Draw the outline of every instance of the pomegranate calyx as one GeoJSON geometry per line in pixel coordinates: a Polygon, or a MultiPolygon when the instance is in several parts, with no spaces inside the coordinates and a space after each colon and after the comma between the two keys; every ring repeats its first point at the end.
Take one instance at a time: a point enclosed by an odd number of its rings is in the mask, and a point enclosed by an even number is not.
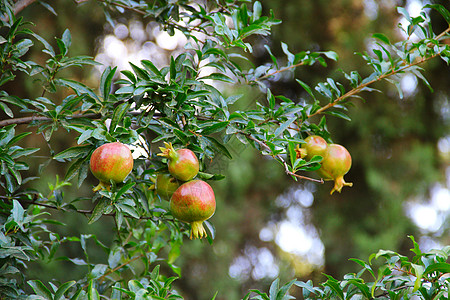
{"type": "Polygon", "coordinates": [[[335,179],[335,184],[333,188],[330,193],[331,196],[335,191],[336,191],[340,193],[343,187],[346,186],[352,187],[353,185],[353,183],[349,182],[345,182],[345,181],[343,177],[344,176],[340,176],[335,179]]]}
{"type": "Polygon", "coordinates": [[[172,143],[163,142],[165,147],[160,147],[158,148],[162,151],[156,155],[168,158],[172,160],[177,158],[178,155],[176,151],[173,147],[172,143]]]}
{"type": "Polygon", "coordinates": [[[296,153],[296,159],[302,158],[300,159],[302,159],[308,155],[306,154],[308,154],[306,149],[304,148],[300,148],[300,147],[298,144],[294,150],[296,153]]]}
{"type": "Polygon", "coordinates": [[[200,239],[207,236],[207,233],[204,227],[203,226],[203,221],[195,221],[190,223],[191,225],[190,239],[192,240],[193,239],[200,238],[200,239]]]}

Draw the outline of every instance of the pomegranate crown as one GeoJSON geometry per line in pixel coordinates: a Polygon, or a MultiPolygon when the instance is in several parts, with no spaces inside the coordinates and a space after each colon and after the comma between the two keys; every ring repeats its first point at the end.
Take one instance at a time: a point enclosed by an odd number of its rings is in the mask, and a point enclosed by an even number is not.
{"type": "Polygon", "coordinates": [[[158,148],[162,151],[156,155],[172,159],[173,159],[177,156],[177,152],[176,151],[173,147],[172,143],[163,142],[165,147],[160,147],[158,148]]]}

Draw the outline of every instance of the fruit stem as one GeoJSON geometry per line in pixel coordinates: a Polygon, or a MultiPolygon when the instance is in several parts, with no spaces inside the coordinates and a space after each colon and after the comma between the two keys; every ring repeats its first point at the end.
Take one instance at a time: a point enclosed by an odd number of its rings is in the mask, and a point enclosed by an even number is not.
{"type": "Polygon", "coordinates": [[[203,221],[195,221],[191,223],[191,228],[190,239],[202,238],[207,236],[207,233],[203,226],[203,221]]]}
{"type": "Polygon", "coordinates": [[[97,186],[93,188],[93,192],[96,192],[101,190],[105,190],[110,191],[110,184],[102,182],[101,180],[97,186]]]}
{"type": "Polygon", "coordinates": [[[348,183],[344,180],[343,176],[342,176],[335,178],[335,184],[333,188],[330,193],[331,196],[334,192],[334,191],[338,191],[340,193],[343,187],[345,186],[349,186],[349,187],[353,186],[353,183],[348,182],[348,183]]]}

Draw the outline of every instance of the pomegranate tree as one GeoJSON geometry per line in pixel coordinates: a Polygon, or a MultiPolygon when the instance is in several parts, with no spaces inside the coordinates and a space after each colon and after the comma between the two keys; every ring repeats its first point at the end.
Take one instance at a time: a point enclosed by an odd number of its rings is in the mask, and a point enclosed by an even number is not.
{"type": "Polygon", "coordinates": [[[335,191],[341,192],[343,186],[351,186],[354,184],[345,182],[343,176],[350,170],[352,161],[351,156],[347,149],[341,145],[335,144],[329,144],[325,153],[324,158],[321,163],[321,168],[317,172],[323,179],[328,180],[334,180],[335,184],[333,188],[330,193],[331,195],[335,191]]]}
{"type": "Polygon", "coordinates": [[[182,181],[188,181],[194,178],[198,174],[199,170],[199,163],[198,159],[193,151],[184,148],[177,150],[174,149],[171,143],[165,143],[165,148],[163,147],[160,148],[161,152],[157,155],[168,158],[168,165],[169,173],[174,177],[182,181]]]}
{"type": "Polygon", "coordinates": [[[109,189],[111,181],[118,183],[122,182],[133,169],[133,158],[130,149],[125,145],[119,142],[114,142],[105,144],[97,148],[92,154],[90,160],[90,169],[92,173],[100,182],[98,186],[92,190],[97,191],[104,188],[109,189]]]}
{"type": "Polygon", "coordinates": [[[169,174],[165,173],[162,173],[157,175],[155,182],[155,188],[156,192],[162,199],[169,200],[173,194],[180,185],[180,182],[175,178],[169,174]]]}
{"type": "Polygon", "coordinates": [[[173,216],[178,219],[191,225],[190,239],[201,238],[207,235],[206,231],[203,226],[203,222],[208,219],[214,214],[216,206],[215,197],[213,190],[209,184],[201,180],[192,180],[181,185],[173,194],[170,201],[170,210],[173,216]]]}

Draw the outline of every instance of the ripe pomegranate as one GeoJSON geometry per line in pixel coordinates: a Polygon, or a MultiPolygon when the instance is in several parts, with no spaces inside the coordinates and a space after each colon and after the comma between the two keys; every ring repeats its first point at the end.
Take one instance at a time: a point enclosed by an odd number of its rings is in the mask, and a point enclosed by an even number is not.
{"type": "Polygon", "coordinates": [[[321,163],[321,168],[317,172],[323,179],[328,180],[334,180],[335,184],[333,188],[330,193],[331,195],[335,191],[341,192],[343,186],[351,186],[354,184],[345,182],[343,176],[350,170],[352,161],[350,154],[345,147],[337,144],[328,144],[327,150],[321,163]]]}
{"type": "Polygon", "coordinates": [[[116,183],[122,182],[131,171],[133,167],[133,159],[132,154],[128,146],[118,142],[114,142],[105,144],[97,148],[92,154],[90,160],[90,169],[92,173],[100,182],[98,186],[93,189],[97,191],[104,188],[109,189],[111,180],[116,183]]]}
{"type": "Polygon", "coordinates": [[[183,149],[175,150],[171,143],[165,143],[165,148],[160,146],[161,153],[157,154],[160,156],[167,157],[169,160],[168,165],[169,173],[174,177],[182,181],[188,181],[194,178],[198,174],[199,170],[199,162],[195,154],[191,150],[187,149],[183,149]]]}
{"type": "Polygon", "coordinates": [[[177,189],[180,185],[179,181],[170,175],[171,174],[161,173],[163,174],[158,174],[156,178],[155,185],[156,192],[162,199],[169,200],[173,194],[177,189]]]}
{"type": "Polygon", "coordinates": [[[305,150],[304,157],[308,160],[309,160],[316,155],[318,155],[324,157],[328,146],[327,142],[322,137],[315,135],[311,135],[313,136],[308,136],[304,141],[306,142],[305,143],[301,145],[301,148],[305,150]]]}
{"type": "Polygon", "coordinates": [[[201,238],[207,235],[206,231],[203,226],[203,222],[208,219],[214,214],[216,206],[215,197],[213,190],[209,184],[201,180],[193,180],[181,185],[173,194],[170,201],[170,210],[173,216],[184,222],[190,223],[191,227],[190,238],[201,238]]]}

